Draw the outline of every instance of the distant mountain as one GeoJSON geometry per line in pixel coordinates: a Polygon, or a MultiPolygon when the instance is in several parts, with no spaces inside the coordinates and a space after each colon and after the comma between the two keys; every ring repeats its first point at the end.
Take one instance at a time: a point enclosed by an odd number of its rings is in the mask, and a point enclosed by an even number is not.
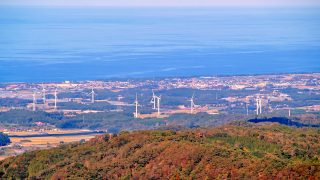
{"type": "Polygon", "coordinates": [[[110,138],[109,135],[99,136],[85,143],[70,144],[51,149],[31,152],[15,157],[0,162],[0,179],[14,178],[19,179],[80,179],[155,179],[164,178],[185,179],[189,178],[202,179],[211,179],[215,178],[222,179],[230,178],[239,179],[255,179],[260,178],[264,179],[285,178],[294,179],[301,178],[305,179],[312,178],[316,179],[320,178],[320,130],[311,128],[296,128],[272,124],[254,124],[242,122],[235,123],[215,128],[177,131],[149,131],[123,132],[110,138]]]}

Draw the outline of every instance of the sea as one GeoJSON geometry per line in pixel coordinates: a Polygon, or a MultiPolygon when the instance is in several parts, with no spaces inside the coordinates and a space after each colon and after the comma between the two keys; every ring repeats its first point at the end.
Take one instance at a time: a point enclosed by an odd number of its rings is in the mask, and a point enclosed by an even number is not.
{"type": "Polygon", "coordinates": [[[320,9],[311,7],[297,8],[237,8],[233,7],[217,8],[144,8],[78,7],[38,7],[0,6],[0,82],[36,82],[98,80],[117,78],[146,78],[171,77],[242,75],[320,72],[320,9]]]}

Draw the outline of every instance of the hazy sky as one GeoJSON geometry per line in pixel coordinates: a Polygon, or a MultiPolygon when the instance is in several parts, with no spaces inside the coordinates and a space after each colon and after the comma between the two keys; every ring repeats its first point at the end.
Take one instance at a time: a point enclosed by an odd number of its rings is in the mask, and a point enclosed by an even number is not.
{"type": "Polygon", "coordinates": [[[320,0],[0,0],[0,5],[30,5],[32,6],[37,5],[44,6],[42,5],[49,6],[320,6],[320,0]]]}

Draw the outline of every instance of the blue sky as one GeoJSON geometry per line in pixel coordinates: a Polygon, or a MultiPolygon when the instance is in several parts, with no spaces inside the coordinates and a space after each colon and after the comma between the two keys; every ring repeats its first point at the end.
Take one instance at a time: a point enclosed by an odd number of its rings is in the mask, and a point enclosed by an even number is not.
{"type": "Polygon", "coordinates": [[[261,7],[270,6],[320,6],[320,0],[0,0],[0,5],[23,5],[38,6],[36,5],[43,6],[179,6],[224,6],[263,6],[261,7]]]}

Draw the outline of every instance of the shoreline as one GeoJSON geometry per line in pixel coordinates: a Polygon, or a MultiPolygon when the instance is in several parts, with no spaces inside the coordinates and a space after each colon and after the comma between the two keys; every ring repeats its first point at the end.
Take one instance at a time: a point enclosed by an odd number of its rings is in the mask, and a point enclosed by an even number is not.
{"type": "MultiPolygon", "coordinates": [[[[67,80],[76,83],[91,81],[121,81],[127,81],[129,80],[134,81],[155,80],[155,81],[173,78],[182,78],[180,79],[197,78],[201,79],[204,78],[218,78],[239,77],[243,77],[262,76],[266,76],[287,75],[309,75],[320,74],[320,71],[315,71],[313,72],[296,72],[292,73],[288,72],[280,73],[263,73],[259,74],[255,73],[241,74],[223,74],[219,75],[215,74],[192,75],[188,76],[179,75],[175,76],[162,76],[134,77],[129,77],[131,76],[125,77],[121,77],[117,76],[105,78],[91,78],[75,80],[69,79],[67,80]]],[[[52,81],[48,80],[38,81],[1,81],[0,79],[0,85],[13,84],[23,84],[27,83],[27,84],[48,83],[61,83],[66,81],[64,80],[52,81]]]]}

